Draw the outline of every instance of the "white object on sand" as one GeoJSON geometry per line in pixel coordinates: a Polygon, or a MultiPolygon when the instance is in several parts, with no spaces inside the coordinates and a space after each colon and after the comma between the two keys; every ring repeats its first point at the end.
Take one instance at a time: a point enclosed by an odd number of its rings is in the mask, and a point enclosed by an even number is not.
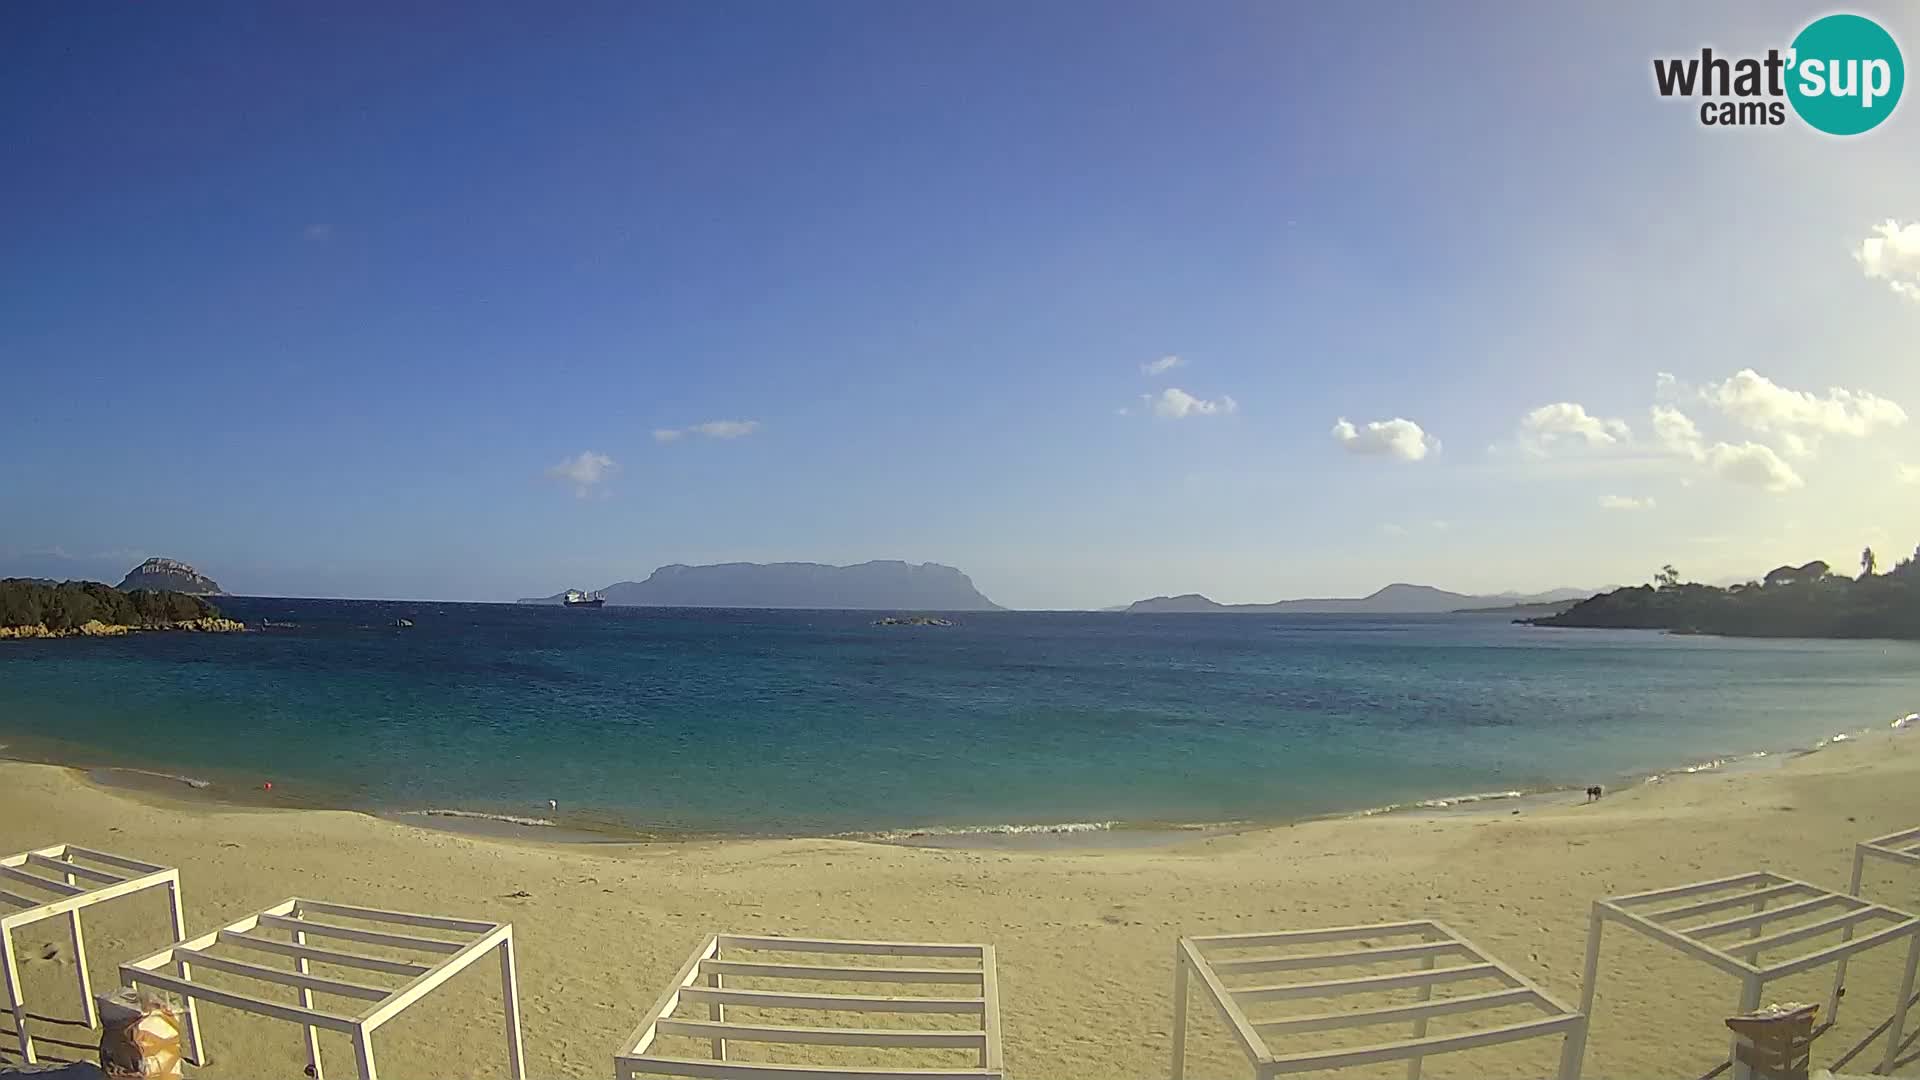
{"type": "MultiPolygon", "coordinates": [[[[499,958],[510,1077],[525,1080],[511,924],[412,914],[293,898],[200,937],[181,941],[152,955],[120,966],[122,984],[170,991],[193,1003],[196,999],[296,1024],[304,1029],[308,1063],[315,1080],[322,1078],[317,1029],[344,1032],[354,1044],[360,1080],[377,1080],[371,1039],[375,1030],[464,969],[497,952],[499,958]],[[232,989],[230,979],[218,988],[192,979],[193,966],[249,979],[298,990],[298,1006],[232,989]],[[374,985],[358,975],[352,980],[311,975],[310,963],[353,968],[400,978],[398,985],[374,985]],[[212,952],[218,945],[294,958],[292,968],[271,967],[212,952]],[[309,937],[361,943],[410,954],[407,960],[352,952],[344,945],[310,946],[309,937]],[[314,1008],[314,992],[371,1003],[354,1015],[314,1008]],[[275,929],[287,934],[285,941],[269,935],[275,929]],[[442,932],[427,937],[418,930],[442,932]]],[[[196,1033],[194,1063],[205,1064],[204,1047],[196,1033]]]]}
{"type": "MultiPolygon", "coordinates": [[[[1597,988],[1602,927],[1609,919],[1741,979],[1742,989],[1737,1013],[1744,1016],[1758,1009],[1767,983],[1835,963],[1835,998],[1844,976],[1844,961],[1856,953],[1902,940],[1908,945],[1898,1002],[1911,1001],[1920,960],[1920,918],[1856,897],[1761,870],[1726,878],[1599,900],[1594,903],[1587,944],[1581,1012],[1590,1018],[1597,988]],[[1849,935],[1836,945],[1818,946],[1795,957],[1760,962],[1763,952],[1777,955],[1784,946],[1823,937],[1838,931],[1849,935]],[[1866,923],[1876,924],[1860,938],[1851,938],[1852,931],[1866,923]],[[1745,910],[1753,913],[1723,918],[1725,912],[1745,910]]],[[[1887,1026],[1887,1049],[1882,1071],[1890,1070],[1901,1046],[1905,1009],[1897,1011],[1887,1026]]],[[[1732,1080],[1751,1080],[1752,1068],[1734,1057],[1732,1080]]],[[[1836,1019],[1830,1007],[1827,1020],[1836,1019]]]]}
{"type": "MultiPolygon", "coordinates": [[[[149,889],[164,887],[168,894],[172,938],[177,939],[185,934],[177,869],[71,845],[63,844],[0,858],[0,989],[9,1008],[24,1062],[32,1065],[36,1060],[34,1041],[26,1025],[27,1012],[20,981],[12,931],[23,926],[65,914],[87,1026],[98,1026],[99,1019],[89,976],[80,912],[86,907],[149,889]]],[[[185,1016],[194,1059],[198,1060],[198,1023],[190,1007],[185,1016]]]]}
{"type": "MultiPolygon", "coordinates": [[[[1859,897],[1861,893],[1865,860],[1869,857],[1879,858],[1908,867],[1920,867],[1920,828],[1914,828],[1856,843],[1849,889],[1850,896],[1859,897]]],[[[1847,965],[1846,959],[1842,958],[1838,966],[1833,991],[1829,1001],[1827,1014],[1830,1021],[1836,1017],[1842,994],[1847,965]]],[[[1853,930],[1850,925],[1843,932],[1843,942],[1851,939],[1853,930]]]]}
{"type": "Polygon", "coordinates": [[[616,1080],[661,1076],[738,1080],[806,1075],[843,1080],[913,1077],[929,1080],[1000,1080],[1004,1077],[995,955],[991,945],[847,941],[722,934],[708,936],[614,1057],[616,1080]],[[768,1044],[957,1049],[976,1055],[976,1065],[905,1069],[895,1066],[781,1067],[728,1060],[729,1040],[768,1044]],[[769,1021],[727,1022],[727,1006],[822,1013],[956,1015],[971,1021],[957,1026],[922,1024],[913,1028],[795,1027],[769,1021]],[[866,996],[819,992],[805,985],[848,981],[935,985],[940,996],[866,996]],[[652,1049],[660,1036],[689,1036],[710,1041],[710,1057],[665,1056],[652,1049]],[[733,989],[725,985],[728,976],[767,980],[791,980],[804,986],[791,991],[733,989]],[[831,955],[913,958],[880,966],[828,963],[831,955]],[[672,1015],[680,1004],[707,1005],[707,1019],[677,1019],[672,1015]],[[809,956],[809,963],[765,962],[767,953],[809,956]]]}
{"type": "Polygon", "coordinates": [[[1189,975],[1197,976],[1261,1080],[1285,1074],[1405,1060],[1410,1080],[1418,1080],[1424,1057],[1527,1039],[1565,1036],[1558,1080],[1578,1079],[1587,1029],[1586,1018],[1443,924],[1428,919],[1400,923],[1179,939],[1176,950],[1171,1080],[1183,1080],[1189,975]],[[1357,1047],[1289,1052],[1273,1038],[1411,1020],[1413,1038],[1357,1047]],[[1419,994],[1416,1002],[1337,1012],[1306,1011],[1266,1020],[1253,1018],[1266,1002],[1330,998],[1411,988],[1419,994]],[[1498,1026],[1427,1036],[1429,1017],[1517,1007],[1531,1007],[1543,1015],[1498,1026]],[[1328,979],[1316,969],[1417,960],[1419,967],[1379,974],[1328,979]],[[1496,984],[1494,989],[1436,998],[1434,986],[1478,981],[1496,984]],[[1250,976],[1283,971],[1308,971],[1304,981],[1247,980],[1250,976]],[[1298,951],[1299,946],[1333,945],[1333,950],[1298,951]]]}
{"type": "Polygon", "coordinates": [[[1920,727],[1920,713],[1911,713],[1893,721],[1891,727],[1895,730],[1902,730],[1915,727],[1920,727]]]}

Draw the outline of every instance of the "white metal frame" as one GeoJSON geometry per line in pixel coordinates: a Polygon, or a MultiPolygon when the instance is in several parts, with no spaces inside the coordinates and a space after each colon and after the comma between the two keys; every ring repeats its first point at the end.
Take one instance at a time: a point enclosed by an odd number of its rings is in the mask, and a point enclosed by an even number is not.
{"type": "Polygon", "coordinates": [[[722,1080],[1001,1080],[1004,1076],[995,953],[991,945],[850,941],[721,934],[708,936],[615,1056],[615,1080],[658,1075],[722,1080]],[[976,1066],[919,1068],[788,1065],[727,1060],[729,1040],[772,1044],[963,1049],[977,1052],[976,1066]],[[728,1006],[865,1014],[948,1014],[979,1017],[978,1027],[937,1029],[806,1027],[726,1021],[728,1006]],[[729,977],[805,982],[859,982],[941,986],[940,996],[876,996],[742,989],[728,984],[729,977]],[[821,961],[813,964],[769,963],[752,960],[754,952],[955,959],[969,965],[944,967],[858,966],[821,961]],[[711,1040],[711,1058],[667,1056],[649,1052],[659,1035],[688,1036],[711,1040]],[[707,1020],[675,1019],[671,1015],[681,1003],[708,1005],[707,1020]]]}
{"type": "MultiPolygon", "coordinates": [[[[24,1062],[33,1065],[37,1060],[19,976],[13,931],[19,927],[62,915],[66,915],[85,1020],[90,1028],[99,1025],[87,963],[81,912],[85,907],[163,886],[168,894],[172,936],[177,940],[185,934],[178,871],[172,868],[68,844],[61,844],[0,858],[0,967],[4,967],[4,990],[24,1062]]],[[[187,1018],[190,1048],[198,1060],[198,1029],[190,1009],[187,1018]]]]}
{"type": "Polygon", "coordinates": [[[315,1080],[324,1080],[318,1045],[318,1028],[346,1033],[354,1044],[360,1080],[377,1080],[371,1038],[376,1029],[458,973],[496,950],[499,956],[508,1057],[512,1080],[525,1080],[511,924],[421,915],[294,898],[199,937],[180,941],[148,957],[120,966],[122,984],[171,991],[192,1003],[198,1000],[294,1023],[304,1028],[308,1062],[315,1080]],[[192,966],[299,990],[296,1006],[194,981],[190,970],[192,966]],[[312,974],[314,964],[408,977],[403,984],[393,987],[312,974]],[[293,958],[292,969],[271,968],[210,951],[218,945],[293,958]],[[402,960],[310,945],[309,937],[372,945],[415,958],[402,960]],[[370,1003],[353,1015],[314,1007],[314,993],[350,998],[370,1003]],[[393,932],[393,926],[454,932],[461,940],[393,932]],[[315,920],[315,916],[380,925],[383,930],[315,920]],[[273,930],[286,932],[286,941],[266,935],[273,930]],[[160,969],[174,965],[180,974],[168,975],[160,969]]]}
{"type": "Polygon", "coordinates": [[[1258,1080],[1300,1072],[1407,1060],[1409,1080],[1419,1080],[1424,1057],[1533,1038],[1565,1036],[1558,1076],[1562,1080],[1577,1080],[1586,1032],[1586,1018],[1445,925],[1431,919],[1405,922],[1291,931],[1181,938],[1176,946],[1172,1080],[1183,1078],[1190,975],[1197,976],[1237,1039],[1258,1080]],[[1401,1022],[1412,1022],[1412,1038],[1354,1048],[1280,1053],[1269,1037],[1401,1022]],[[1306,1000],[1403,989],[1414,990],[1416,1001],[1384,1007],[1256,1020],[1248,1016],[1247,1007],[1274,1000],[1306,1000]],[[1532,1007],[1544,1014],[1538,1018],[1494,1027],[1436,1035],[1427,1033],[1430,1018],[1516,1006],[1532,1007]],[[1310,981],[1230,987],[1228,979],[1248,975],[1403,962],[1420,962],[1414,969],[1344,978],[1309,977],[1310,981]],[[1483,979],[1500,982],[1500,990],[1435,999],[1435,985],[1483,979]],[[1275,951],[1286,947],[1336,942],[1346,948],[1302,954],[1275,951]],[[1368,948],[1363,943],[1393,938],[1412,939],[1368,948]],[[1222,953],[1251,953],[1223,958],[1222,953]]]}
{"type": "MultiPolygon", "coordinates": [[[[1865,862],[1868,857],[1880,858],[1894,863],[1911,867],[1920,867],[1920,827],[1860,842],[1855,847],[1849,891],[1851,896],[1861,897],[1865,862]]],[[[1836,1020],[1844,989],[1844,982],[1848,959],[1843,956],[1839,963],[1828,1008],[1828,1021],[1836,1020]]],[[[1843,940],[1852,938],[1852,928],[1848,927],[1843,933],[1843,940]]]]}
{"type": "MultiPolygon", "coordinates": [[[[1839,965],[1852,955],[1906,937],[1910,943],[1896,1009],[1891,1017],[1883,1071],[1891,1068],[1898,1052],[1907,1004],[1913,997],[1916,968],[1920,963],[1920,919],[1901,911],[1770,872],[1757,871],[1724,878],[1594,901],[1589,931],[1581,1011],[1591,1016],[1597,983],[1600,941],[1604,922],[1613,920],[1742,980],[1738,1013],[1751,1013],[1760,1006],[1766,983],[1832,963],[1839,965]],[[1836,932],[1843,933],[1841,942],[1763,965],[1761,953],[1836,932]],[[1765,925],[1807,918],[1814,920],[1767,934],[1765,925]],[[1861,923],[1890,922],[1857,939],[1852,933],[1861,923]],[[1719,947],[1708,943],[1708,939],[1748,931],[1747,935],[1719,947]],[[1728,918],[1721,913],[1744,908],[1751,913],[1728,918]],[[1663,903],[1691,898],[1691,902],[1668,907],[1663,903]],[[1784,905],[1768,908],[1776,900],[1784,905]]],[[[1752,1070],[1730,1051],[1734,1080],[1749,1080],[1752,1070]]],[[[1843,970],[1836,970],[1836,989],[1843,970]]]]}

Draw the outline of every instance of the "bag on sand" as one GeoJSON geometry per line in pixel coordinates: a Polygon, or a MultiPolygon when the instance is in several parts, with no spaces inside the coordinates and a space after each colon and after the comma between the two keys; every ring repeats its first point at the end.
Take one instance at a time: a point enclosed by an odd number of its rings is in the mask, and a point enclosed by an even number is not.
{"type": "Polygon", "coordinates": [[[106,1076],[115,1080],[180,1080],[182,1075],[181,1032],[179,1021],[173,1010],[165,1001],[129,988],[123,988],[111,994],[98,995],[96,999],[102,1026],[100,1065],[106,1076]]]}

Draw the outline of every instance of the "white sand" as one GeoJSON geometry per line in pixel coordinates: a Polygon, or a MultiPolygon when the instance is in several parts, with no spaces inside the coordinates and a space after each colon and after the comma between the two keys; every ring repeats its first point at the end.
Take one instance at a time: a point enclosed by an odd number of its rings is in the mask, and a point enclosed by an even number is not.
{"type": "MultiPolygon", "coordinates": [[[[216,808],[97,788],[70,769],[0,762],[0,852],[71,841],[181,867],[191,932],[201,932],[294,894],[395,909],[509,920],[516,926],[529,1074],[535,1077],[606,1077],[617,1046],[699,939],[715,930],[858,938],[977,941],[998,945],[1009,1076],[1030,1080],[1163,1078],[1168,1070],[1173,948],[1176,936],[1439,917],[1568,1001],[1577,1001],[1589,905],[1594,898],[1764,868],[1844,889],[1853,840],[1920,825],[1920,736],[1874,736],[1767,771],[1683,778],[1610,796],[1604,801],[1524,810],[1312,822],[1158,848],[1084,852],[931,850],[826,839],[619,846],[556,845],[456,835],[350,813],[216,808]]],[[[1734,981],[1659,946],[1612,929],[1586,1069],[1588,1077],[1698,1076],[1724,1055],[1734,981]]],[[[393,1080],[504,1075],[496,968],[482,964],[378,1034],[382,1075],[393,1080]]],[[[299,1077],[304,1061],[296,1029],[210,1006],[202,1021],[216,1060],[197,1075],[220,1080],[299,1077]]],[[[117,963],[165,945],[164,905],[157,897],[111,904],[90,918],[89,945],[96,984],[113,985],[117,963]]],[[[1815,1065],[1829,1063],[1889,1012],[1904,949],[1887,948],[1855,963],[1843,1022],[1816,1045],[1815,1065]]],[[[78,1015],[60,921],[25,932],[27,996],[37,1014],[78,1015]]],[[[1559,1044],[1546,1040],[1430,1060],[1427,1077],[1549,1076],[1559,1044]]],[[[1240,1077],[1248,1071],[1218,1019],[1196,1007],[1190,1031],[1189,1077],[1240,1077]]],[[[1920,872],[1871,871],[1868,895],[1897,907],[1920,911],[1920,872]]],[[[1824,1002],[1830,971],[1779,983],[1767,996],[1824,1002]]],[[[350,1074],[353,1058],[341,1038],[322,1035],[334,1076],[350,1074]]],[[[54,1023],[35,1023],[36,1033],[82,1045],[95,1037],[54,1023]]],[[[1401,1064],[1339,1075],[1404,1077],[1401,1064]]],[[[1879,1064],[1878,1046],[1850,1064],[1851,1073],[1879,1064]]],[[[1403,1037],[1383,1027],[1365,1041],[1403,1037]]],[[[84,1055],[48,1042],[47,1053],[84,1055]]]]}

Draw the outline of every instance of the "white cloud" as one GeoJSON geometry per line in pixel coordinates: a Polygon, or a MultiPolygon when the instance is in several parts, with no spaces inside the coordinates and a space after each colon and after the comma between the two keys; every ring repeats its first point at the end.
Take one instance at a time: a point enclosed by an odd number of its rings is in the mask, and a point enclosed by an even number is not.
{"type": "Polygon", "coordinates": [[[1149,376],[1156,376],[1178,367],[1185,366],[1185,360],[1177,355],[1166,355],[1152,361],[1141,364],[1140,369],[1143,374],[1149,376]]]}
{"type": "Polygon", "coordinates": [[[572,486],[577,498],[590,498],[596,488],[620,468],[610,456],[590,451],[584,451],[575,457],[566,459],[546,471],[548,476],[572,486]]]}
{"type": "Polygon", "coordinates": [[[1772,492],[1783,492],[1803,487],[1805,482],[1792,467],[1768,446],[1752,442],[1733,444],[1721,442],[1705,450],[1701,458],[1715,474],[1732,482],[1760,487],[1772,492]]]}
{"type": "Polygon", "coordinates": [[[1579,440],[1589,446],[1608,446],[1629,440],[1631,436],[1630,428],[1623,420],[1593,416],[1579,403],[1560,402],[1537,407],[1524,417],[1521,425],[1523,443],[1535,452],[1544,452],[1546,448],[1564,440],[1579,440]]]}
{"type": "MultiPolygon", "coordinates": [[[[1692,420],[1676,408],[1656,405],[1651,408],[1652,426],[1656,442],[1661,450],[1701,463],[1716,476],[1732,482],[1761,487],[1776,493],[1801,488],[1805,483],[1795,469],[1770,447],[1752,442],[1734,444],[1722,441],[1708,445],[1692,420]]],[[[1807,453],[1805,443],[1796,436],[1786,435],[1782,440],[1791,452],[1807,453]]],[[[1683,486],[1690,486],[1683,477],[1683,486]]],[[[1650,508],[1652,499],[1645,501],[1650,508]]]]}
{"type": "Polygon", "coordinates": [[[1402,418],[1370,422],[1360,429],[1343,417],[1338,419],[1331,431],[1332,437],[1352,453],[1366,455],[1388,455],[1400,460],[1412,462],[1421,460],[1438,447],[1438,441],[1426,433],[1417,422],[1402,418]]]}
{"type": "Polygon", "coordinates": [[[1863,239],[1854,254],[1867,278],[1887,281],[1891,291],[1920,303],[1920,221],[1903,226],[1890,219],[1873,230],[1880,235],[1863,239]]]}
{"type": "MultiPolygon", "coordinates": [[[[1649,408],[1651,439],[1637,441],[1624,421],[1595,417],[1578,404],[1565,402],[1534,409],[1523,421],[1518,445],[1539,457],[1557,442],[1596,448],[1617,468],[1659,467],[1661,461],[1685,461],[1724,481],[1758,487],[1777,493],[1804,487],[1804,479],[1773,447],[1754,442],[1709,442],[1690,416],[1671,405],[1655,404],[1649,408]]],[[[1817,400],[1823,417],[1836,402],[1856,411],[1865,407],[1868,427],[1887,421],[1879,404],[1860,404],[1866,400],[1891,406],[1881,399],[1835,391],[1836,396],[1817,400]]],[[[1720,388],[1733,385],[1730,401],[1772,400],[1742,374],[1723,384],[1715,384],[1699,396],[1718,402],[1723,395],[1720,388]]],[[[1608,495],[1598,501],[1608,510],[1645,510],[1654,507],[1654,499],[1608,495]]],[[[1810,454],[1810,443],[1795,433],[1783,432],[1776,437],[1790,454],[1810,454]]],[[[1656,379],[1656,391],[1670,391],[1679,384],[1663,375],[1656,379]]],[[[1691,486],[1691,476],[1678,476],[1681,486],[1691,486]]],[[[1805,412],[1804,404],[1796,404],[1794,416],[1805,412]]],[[[1753,409],[1758,407],[1742,403],[1739,408],[1753,409]]]]}
{"type": "Polygon", "coordinates": [[[1670,372],[1657,372],[1655,376],[1655,386],[1656,396],[1672,392],[1678,385],[1678,378],[1670,372]]]}
{"type": "Polygon", "coordinates": [[[1733,420],[1755,431],[1794,434],[1797,428],[1811,433],[1864,437],[1880,429],[1904,425],[1908,416],[1899,404],[1868,392],[1830,388],[1824,398],[1805,391],[1789,390],[1750,369],[1742,369],[1724,382],[1710,383],[1700,391],[1703,398],[1733,420]]]}
{"type": "Polygon", "coordinates": [[[1795,458],[1806,458],[1812,456],[1814,446],[1807,438],[1791,432],[1785,432],[1776,436],[1781,448],[1787,456],[1795,458]]]}
{"type": "Polygon", "coordinates": [[[1143,395],[1143,399],[1149,401],[1155,414],[1164,417],[1179,419],[1195,415],[1222,415],[1236,413],[1238,406],[1232,397],[1224,395],[1215,400],[1201,399],[1177,387],[1169,387],[1157,395],[1143,395]]]}
{"type": "Polygon", "coordinates": [[[1666,406],[1655,405],[1650,409],[1652,429],[1656,443],[1661,449],[1697,459],[1703,455],[1703,439],[1697,427],[1691,419],[1677,409],[1666,406]]]}
{"type": "Polygon", "coordinates": [[[657,442],[665,443],[676,441],[688,435],[699,434],[710,438],[729,439],[744,437],[757,431],[761,425],[758,420],[714,420],[679,429],[655,429],[651,434],[657,442]]]}

